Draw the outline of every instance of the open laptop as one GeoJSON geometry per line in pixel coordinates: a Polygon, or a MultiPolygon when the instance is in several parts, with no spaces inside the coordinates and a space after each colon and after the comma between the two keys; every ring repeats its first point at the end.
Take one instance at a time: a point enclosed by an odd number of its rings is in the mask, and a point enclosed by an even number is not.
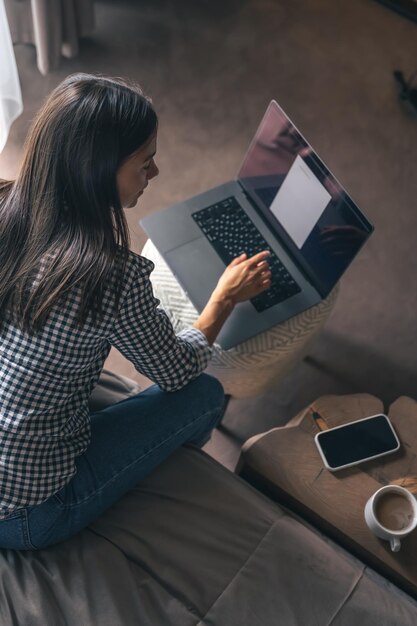
{"type": "Polygon", "coordinates": [[[327,296],[373,231],[373,227],[276,102],[271,101],[246,154],[236,179],[144,218],[141,225],[163,257],[199,313],[203,309],[226,266],[234,258],[244,252],[249,256],[266,249],[272,253],[268,261],[272,274],[272,287],[252,300],[238,304],[224,325],[217,339],[222,348],[228,349],[315,305],[327,296]]]}

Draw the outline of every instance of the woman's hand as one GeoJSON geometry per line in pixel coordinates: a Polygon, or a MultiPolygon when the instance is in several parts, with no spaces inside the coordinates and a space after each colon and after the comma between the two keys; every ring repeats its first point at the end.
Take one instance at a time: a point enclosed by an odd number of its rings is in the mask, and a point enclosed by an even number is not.
{"type": "Polygon", "coordinates": [[[267,250],[248,258],[245,253],[236,258],[228,265],[220,278],[216,287],[210,299],[217,301],[228,301],[234,306],[235,304],[252,298],[269,288],[271,283],[271,273],[269,269],[267,259],[270,254],[267,250]]]}
{"type": "Polygon", "coordinates": [[[213,344],[224,323],[232,311],[236,303],[252,298],[264,291],[270,286],[271,276],[266,259],[269,255],[269,251],[264,251],[248,259],[246,254],[237,257],[227,266],[211,296],[207,304],[193,326],[204,333],[210,345],[213,344]]]}

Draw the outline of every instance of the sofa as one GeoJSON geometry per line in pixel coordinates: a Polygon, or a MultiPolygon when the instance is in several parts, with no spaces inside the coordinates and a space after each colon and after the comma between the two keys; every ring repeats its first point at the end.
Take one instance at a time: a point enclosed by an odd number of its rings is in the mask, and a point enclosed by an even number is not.
{"type": "MultiPolygon", "coordinates": [[[[37,551],[0,550],[0,626],[331,626],[411,626],[417,624],[417,602],[380,576],[290,511],[276,504],[202,450],[192,446],[184,446],[157,468],[154,472],[92,524],[76,536],[60,544],[37,551]]],[[[92,411],[139,392],[140,388],[130,380],[105,370],[90,400],[92,411]]]]}
{"type": "Polygon", "coordinates": [[[94,523],[76,536],[56,546],[34,552],[0,551],[0,626],[210,626],[357,626],[414,626],[417,622],[417,603],[289,511],[275,504],[201,450],[185,445],[94,523]]]}

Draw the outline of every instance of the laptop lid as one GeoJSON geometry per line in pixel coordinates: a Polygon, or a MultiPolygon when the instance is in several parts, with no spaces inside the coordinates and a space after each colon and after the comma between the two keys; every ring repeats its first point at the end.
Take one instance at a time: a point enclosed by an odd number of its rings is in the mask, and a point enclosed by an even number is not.
{"type": "Polygon", "coordinates": [[[246,154],[238,174],[238,180],[265,220],[293,256],[323,297],[329,293],[373,231],[373,227],[345,190],[328,169],[284,112],[275,101],[271,101],[246,154]]]}

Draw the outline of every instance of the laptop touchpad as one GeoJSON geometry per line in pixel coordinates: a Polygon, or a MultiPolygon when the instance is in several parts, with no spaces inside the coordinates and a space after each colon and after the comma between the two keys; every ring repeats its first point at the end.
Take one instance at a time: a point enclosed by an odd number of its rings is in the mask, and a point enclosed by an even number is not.
{"type": "Polygon", "coordinates": [[[164,254],[164,258],[176,277],[178,281],[186,292],[196,308],[200,311],[205,305],[225,268],[224,264],[204,237],[193,240],[164,254]]]}

